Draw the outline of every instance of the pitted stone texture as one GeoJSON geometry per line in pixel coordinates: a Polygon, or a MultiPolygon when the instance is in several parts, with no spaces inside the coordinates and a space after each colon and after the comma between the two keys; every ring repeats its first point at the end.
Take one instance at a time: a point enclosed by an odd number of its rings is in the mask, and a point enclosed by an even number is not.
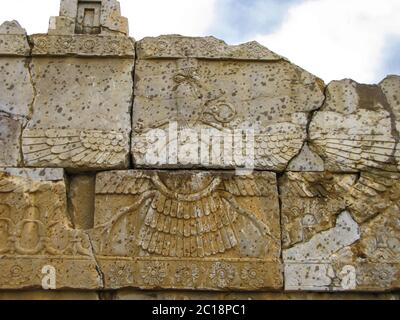
{"type": "Polygon", "coordinates": [[[31,66],[33,80],[37,94],[33,108],[33,116],[23,133],[23,149],[25,165],[29,167],[62,167],[80,170],[108,169],[113,168],[120,169],[129,167],[129,153],[130,117],[132,101],[132,88],[133,84],[132,73],[134,61],[129,59],[94,59],[90,60],[74,58],[34,58],[31,66]]]}
{"type": "Polygon", "coordinates": [[[0,289],[42,288],[42,280],[45,276],[42,272],[44,267],[51,267],[55,269],[55,284],[57,289],[96,289],[101,287],[101,278],[97,271],[88,236],[81,232],[72,229],[67,218],[66,205],[66,191],[64,181],[56,179],[63,176],[63,170],[52,170],[48,172],[40,172],[36,170],[22,169],[8,169],[0,172],[0,289]],[[49,181],[43,179],[50,176],[49,181]]]}
{"type": "Polygon", "coordinates": [[[324,172],[324,161],[314,152],[309,148],[308,144],[305,144],[301,150],[298,156],[295,157],[290,163],[286,171],[297,172],[324,172]]]}
{"type": "Polygon", "coordinates": [[[250,176],[241,177],[229,172],[151,171],[120,171],[97,174],[96,193],[95,226],[92,239],[98,261],[105,277],[105,289],[115,289],[127,287],[176,289],[245,290],[278,289],[282,288],[282,274],[280,258],[280,241],[279,204],[275,173],[255,173],[250,176]]]}
{"type": "Polygon", "coordinates": [[[21,142],[20,144],[21,129],[25,124],[30,115],[30,109],[34,96],[34,91],[30,79],[29,70],[27,64],[27,58],[22,56],[29,56],[30,50],[25,30],[21,28],[17,21],[3,23],[0,27],[0,146],[2,151],[0,155],[0,167],[17,166],[21,165],[21,142]]]}
{"type": "Polygon", "coordinates": [[[307,136],[306,131],[308,114],[321,106],[324,99],[322,81],[256,43],[230,47],[215,38],[192,38],[177,36],[163,36],[158,38],[146,38],[138,43],[138,59],[135,71],[135,97],[133,119],[133,137],[132,150],[135,165],[139,167],[164,168],[225,168],[249,167],[280,171],[284,170],[291,159],[299,153],[307,136]]]}
{"type": "Polygon", "coordinates": [[[93,228],[95,192],[95,175],[70,175],[68,181],[68,189],[69,211],[73,224],[75,229],[86,230],[93,228]]]}
{"type": "Polygon", "coordinates": [[[12,119],[7,116],[2,116],[0,113],[0,167],[19,166],[21,162],[20,142],[21,130],[21,123],[17,120],[12,119]]]}
{"type": "Polygon", "coordinates": [[[388,171],[396,171],[400,169],[399,163],[400,155],[399,147],[400,133],[400,76],[391,76],[378,85],[362,85],[350,80],[336,81],[329,84],[327,91],[327,99],[321,111],[317,112],[310,126],[311,147],[325,160],[326,169],[330,171],[346,172],[367,171],[376,168],[388,171]]]}
{"type": "Polygon", "coordinates": [[[27,37],[25,29],[22,28],[17,21],[7,21],[0,25],[0,55],[15,56],[28,56],[30,53],[30,48],[27,37]]]}
{"type": "Polygon", "coordinates": [[[86,33],[86,32],[104,34],[120,34],[129,35],[129,29],[128,20],[124,17],[121,16],[120,3],[115,0],[61,0],[60,11],[60,16],[56,17],[51,17],[50,21],[49,34],[63,34],[86,33]],[[85,9],[89,9],[86,13],[89,15],[85,16],[85,13],[85,9]]]}
{"type": "Polygon", "coordinates": [[[30,36],[33,44],[32,55],[35,56],[72,56],[95,57],[110,57],[135,58],[135,41],[131,38],[122,36],[92,35],[46,35],[39,34],[30,36]]]}
{"type": "Polygon", "coordinates": [[[285,268],[285,290],[293,291],[383,291],[399,289],[400,261],[400,230],[398,221],[400,192],[399,174],[374,173],[363,173],[358,180],[357,175],[318,173],[288,173],[280,181],[282,200],[282,216],[284,247],[283,256],[285,268]]]}
{"type": "Polygon", "coordinates": [[[34,89],[32,85],[29,72],[27,58],[11,57],[0,57],[0,114],[4,113],[15,119],[21,119],[23,124],[30,115],[30,110],[34,97],[34,89]]]}

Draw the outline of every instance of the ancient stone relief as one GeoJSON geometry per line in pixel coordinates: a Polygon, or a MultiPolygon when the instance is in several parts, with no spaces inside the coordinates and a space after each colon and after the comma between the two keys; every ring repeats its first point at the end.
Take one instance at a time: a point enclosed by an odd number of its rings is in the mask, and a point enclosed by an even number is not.
{"type": "Polygon", "coordinates": [[[134,287],[148,288],[205,289],[217,290],[230,289],[259,289],[266,288],[279,289],[282,285],[282,277],[280,261],[280,245],[279,206],[275,175],[271,173],[256,173],[252,176],[238,177],[231,173],[215,172],[122,171],[97,174],[96,189],[96,209],[94,235],[93,241],[97,258],[105,275],[105,288],[134,287]]]}
{"type": "Polygon", "coordinates": [[[399,266],[398,262],[400,246],[399,219],[399,174],[381,173],[362,173],[360,177],[350,174],[306,173],[287,173],[280,182],[282,198],[283,256],[285,267],[285,282],[286,290],[327,291],[380,291],[397,289],[399,285],[399,266]]]}
{"type": "Polygon", "coordinates": [[[223,168],[233,168],[250,165],[246,162],[251,158],[253,167],[268,170],[280,171],[286,168],[290,160],[299,153],[307,137],[306,130],[308,114],[321,106],[324,97],[322,81],[256,43],[230,47],[223,42],[214,38],[192,38],[176,36],[164,36],[157,38],[146,38],[138,43],[138,59],[135,71],[136,82],[133,121],[133,136],[132,149],[134,162],[137,167],[182,168],[188,167],[223,168]]]}
{"type": "Polygon", "coordinates": [[[101,279],[96,269],[96,265],[88,235],[74,229],[68,219],[66,207],[67,203],[64,179],[62,169],[0,169],[0,287],[4,289],[41,288],[43,275],[42,271],[44,267],[49,266],[55,268],[57,275],[57,288],[94,289],[101,287],[101,279]]]}
{"type": "Polygon", "coordinates": [[[21,165],[21,150],[20,137],[22,129],[25,125],[30,115],[30,110],[34,95],[34,91],[30,81],[29,69],[27,67],[28,57],[30,53],[30,49],[26,32],[16,21],[4,22],[0,27],[0,151],[0,167],[15,166],[21,165]]]}
{"type": "Polygon", "coordinates": [[[380,292],[398,290],[400,286],[400,148],[400,76],[389,76],[377,85],[359,84],[351,80],[334,81],[327,86],[319,79],[255,42],[231,46],[213,37],[195,38],[174,35],[146,38],[137,43],[129,36],[127,19],[121,16],[118,0],[61,0],[60,16],[51,18],[48,34],[28,36],[16,20],[0,25],[0,290],[43,288],[43,270],[53,268],[57,276],[56,289],[114,291],[116,297],[146,296],[144,289],[159,297],[209,297],[213,290],[216,297],[270,297],[266,292],[275,291],[293,296],[300,292],[380,292]],[[160,290],[180,290],[173,294],[160,290]]]}
{"type": "Polygon", "coordinates": [[[61,16],[51,19],[49,35],[32,35],[33,48],[32,53],[33,58],[30,65],[32,81],[36,91],[32,117],[23,133],[22,146],[25,165],[29,167],[61,167],[76,170],[120,169],[127,168],[129,164],[131,122],[130,117],[132,105],[133,72],[135,51],[133,40],[127,36],[127,31],[124,26],[117,27],[119,20],[122,24],[124,20],[119,13],[119,4],[115,1],[63,1],[61,5],[61,16]],[[111,27],[110,15],[117,22],[111,27]],[[71,28],[67,27],[63,23],[71,24],[71,28]],[[81,15],[95,15],[91,17],[81,15]]]}
{"type": "Polygon", "coordinates": [[[326,163],[326,170],[343,172],[378,169],[395,172],[399,170],[399,154],[400,103],[399,99],[400,93],[400,76],[391,76],[382,81],[379,85],[362,85],[350,80],[336,81],[331,83],[327,88],[327,99],[322,109],[315,116],[310,127],[310,136],[312,148],[323,157],[326,163]]]}

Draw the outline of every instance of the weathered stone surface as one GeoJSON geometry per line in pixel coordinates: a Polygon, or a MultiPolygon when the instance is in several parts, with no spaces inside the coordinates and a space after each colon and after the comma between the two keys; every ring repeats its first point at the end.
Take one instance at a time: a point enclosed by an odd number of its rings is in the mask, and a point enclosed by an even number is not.
{"type": "Polygon", "coordinates": [[[0,55],[0,116],[2,112],[18,120],[19,119],[26,121],[30,114],[30,110],[34,97],[34,90],[31,81],[28,66],[28,62],[26,58],[12,57],[5,57],[0,55]]]}
{"type": "Polygon", "coordinates": [[[7,21],[0,25],[0,55],[17,56],[28,56],[30,53],[30,48],[29,44],[27,40],[26,31],[21,27],[17,21],[7,21]]]}
{"type": "Polygon", "coordinates": [[[275,174],[271,173],[255,173],[251,176],[240,177],[228,172],[213,172],[122,171],[97,174],[96,195],[95,228],[93,232],[93,242],[97,258],[105,278],[105,289],[114,289],[128,287],[137,287],[149,289],[162,288],[178,289],[243,290],[278,289],[282,288],[282,278],[280,258],[280,242],[279,205],[275,174]]]}
{"type": "Polygon", "coordinates": [[[0,167],[14,166],[18,166],[21,161],[20,142],[21,130],[21,126],[20,122],[9,117],[0,115],[0,167]]]}
{"type": "Polygon", "coordinates": [[[304,292],[282,293],[225,293],[199,292],[184,292],[165,291],[161,292],[125,290],[121,290],[116,292],[113,298],[115,300],[174,300],[178,301],[185,300],[212,300],[216,301],[221,300],[265,300],[269,301],[278,300],[282,301],[283,300],[400,300],[400,295],[395,293],[391,294],[351,293],[308,293],[304,292]]]}
{"type": "Polygon", "coordinates": [[[23,149],[25,165],[31,167],[62,167],[80,170],[90,169],[127,168],[129,164],[129,153],[130,117],[132,101],[132,73],[134,61],[126,59],[99,60],[95,59],[91,60],[75,58],[34,58],[31,66],[32,70],[32,78],[37,94],[33,107],[33,116],[23,133],[23,149]]]}
{"type": "Polygon", "coordinates": [[[70,216],[75,229],[86,230],[93,228],[94,222],[94,213],[95,191],[95,175],[74,175],[69,177],[68,191],[69,209],[70,216]]]}
{"type": "Polygon", "coordinates": [[[76,289],[95,289],[101,287],[101,278],[96,268],[96,263],[92,253],[90,241],[86,234],[72,229],[67,217],[66,204],[66,191],[63,179],[63,170],[6,169],[0,171],[0,289],[40,288],[44,279],[43,268],[53,267],[55,271],[55,284],[57,289],[67,288],[76,289]]]}
{"type": "Polygon", "coordinates": [[[326,291],[381,291],[398,289],[400,284],[399,280],[400,268],[400,234],[399,219],[400,209],[398,205],[400,197],[399,174],[363,173],[359,179],[357,175],[317,173],[288,173],[281,180],[283,237],[284,245],[283,257],[285,266],[285,290],[326,291]]]}
{"type": "Polygon", "coordinates": [[[286,171],[297,172],[323,172],[325,168],[324,165],[324,161],[314,152],[309,148],[308,144],[305,144],[301,150],[298,156],[295,157],[289,164],[286,171]]]}
{"type": "Polygon", "coordinates": [[[73,56],[96,57],[110,57],[135,58],[135,51],[134,40],[130,38],[121,36],[113,36],[99,35],[95,36],[91,35],[49,35],[37,34],[30,37],[33,44],[32,54],[35,56],[73,56]]]}
{"type": "Polygon", "coordinates": [[[135,165],[139,167],[164,168],[233,168],[245,166],[278,171],[284,170],[291,159],[299,153],[307,136],[306,131],[308,113],[320,107],[324,99],[322,81],[258,44],[254,43],[230,47],[215,38],[192,38],[177,36],[164,36],[157,38],[146,38],[138,43],[138,59],[135,71],[135,97],[133,119],[133,137],[132,150],[135,165]]]}
{"type": "Polygon", "coordinates": [[[317,112],[310,126],[311,147],[326,161],[326,170],[343,172],[366,171],[377,168],[389,171],[396,171],[400,169],[399,165],[400,153],[399,149],[400,133],[400,77],[392,76],[387,78],[378,85],[361,85],[351,80],[335,81],[330,84],[327,89],[327,99],[321,111],[317,112]]]}
{"type": "Polygon", "coordinates": [[[25,31],[16,21],[2,23],[0,27],[0,151],[0,167],[17,166],[21,165],[21,144],[20,142],[21,130],[30,114],[30,109],[34,96],[33,88],[31,84],[30,79],[26,56],[30,54],[30,49],[25,31]]]}

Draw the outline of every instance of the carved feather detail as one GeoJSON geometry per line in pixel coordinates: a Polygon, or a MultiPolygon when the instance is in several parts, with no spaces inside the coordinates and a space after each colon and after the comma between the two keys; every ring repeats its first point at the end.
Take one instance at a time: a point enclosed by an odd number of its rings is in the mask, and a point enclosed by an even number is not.
{"type": "MultiPolygon", "coordinates": [[[[138,236],[138,246],[147,253],[170,257],[202,257],[225,253],[238,245],[238,239],[236,235],[235,226],[239,213],[234,205],[230,204],[226,194],[236,197],[246,196],[251,197],[261,197],[267,194],[268,182],[261,176],[256,178],[232,176],[226,177],[214,177],[202,183],[196,179],[194,190],[173,190],[164,184],[157,173],[151,174],[136,172],[131,175],[120,174],[116,173],[112,177],[108,175],[97,179],[96,194],[130,194],[137,197],[146,194],[150,194],[141,204],[143,219],[138,236]]],[[[124,208],[122,214],[137,212],[138,207],[136,203],[132,208],[124,208]]]]}
{"type": "Polygon", "coordinates": [[[261,166],[264,168],[276,169],[280,170],[284,169],[291,160],[298,154],[302,147],[306,138],[305,130],[300,130],[292,132],[284,132],[271,135],[260,135],[256,136],[255,147],[255,162],[257,166],[261,166]]]}
{"type": "Polygon", "coordinates": [[[60,165],[66,161],[70,161],[77,165],[116,165],[120,163],[127,149],[126,142],[128,138],[124,133],[113,131],[85,130],[50,130],[25,130],[23,136],[23,149],[25,160],[28,164],[60,165]]]}
{"type": "Polygon", "coordinates": [[[346,134],[325,134],[314,134],[312,138],[312,147],[331,164],[337,167],[338,165],[353,170],[361,170],[366,168],[375,169],[373,168],[391,171],[390,166],[393,166],[393,171],[396,170],[396,166],[400,160],[400,155],[398,145],[393,137],[385,135],[361,134],[348,135],[346,134]]]}

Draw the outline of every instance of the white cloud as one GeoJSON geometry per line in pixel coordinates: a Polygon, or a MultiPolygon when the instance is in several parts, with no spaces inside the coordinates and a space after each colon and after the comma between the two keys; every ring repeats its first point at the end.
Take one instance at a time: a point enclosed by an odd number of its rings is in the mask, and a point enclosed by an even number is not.
{"type": "Polygon", "coordinates": [[[129,18],[130,24],[131,34],[138,39],[148,36],[157,36],[161,34],[181,34],[193,36],[202,36],[206,35],[210,27],[214,21],[215,7],[217,0],[202,0],[198,1],[188,0],[120,0],[123,13],[123,15],[129,18]]]}
{"type": "MultiPolygon", "coordinates": [[[[200,36],[206,35],[210,27],[214,20],[215,5],[218,0],[203,0],[199,1],[183,0],[120,0],[123,15],[129,18],[131,35],[138,39],[147,36],[157,36],[161,34],[174,33],[184,33],[185,35],[200,36]]],[[[23,27],[31,34],[36,33],[47,33],[49,17],[58,15],[59,9],[59,0],[16,0],[6,1],[2,0],[0,14],[0,23],[6,20],[18,20],[23,27]]]]}
{"type": "Polygon", "coordinates": [[[328,81],[350,77],[358,81],[367,83],[379,81],[380,73],[384,59],[385,47],[390,38],[400,36],[400,20],[398,16],[400,9],[400,0],[309,0],[298,5],[291,7],[280,29],[273,34],[257,36],[257,40],[273,50],[287,57],[297,64],[328,81]]]}
{"type": "Polygon", "coordinates": [[[47,33],[48,27],[49,17],[58,15],[59,11],[59,1],[55,0],[16,0],[6,1],[2,0],[0,6],[1,6],[0,15],[0,24],[5,21],[12,20],[16,20],[30,33],[47,33]]]}

